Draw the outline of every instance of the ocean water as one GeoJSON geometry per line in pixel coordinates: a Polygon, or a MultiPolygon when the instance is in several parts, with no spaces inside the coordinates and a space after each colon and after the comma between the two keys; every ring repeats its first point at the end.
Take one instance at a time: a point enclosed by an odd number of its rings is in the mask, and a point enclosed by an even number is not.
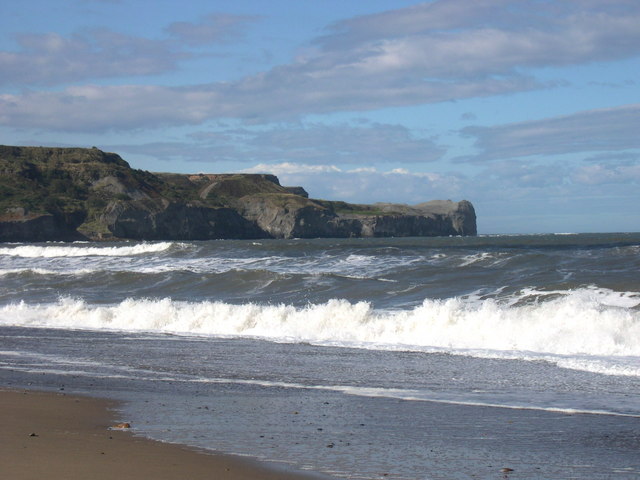
{"type": "Polygon", "coordinates": [[[444,238],[277,240],[252,241],[0,244],[0,377],[4,386],[29,387],[110,397],[123,401],[119,415],[133,423],[136,434],[211,450],[242,455],[343,478],[570,478],[595,479],[640,478],[640,233],[456,237],[444,238]]]}

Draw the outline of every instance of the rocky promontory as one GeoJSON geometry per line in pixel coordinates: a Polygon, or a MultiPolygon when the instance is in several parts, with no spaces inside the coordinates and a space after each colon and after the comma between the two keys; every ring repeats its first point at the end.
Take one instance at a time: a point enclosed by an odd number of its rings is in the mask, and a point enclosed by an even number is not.
{"type": "Polygon", "coordinates": [[[221,239],[428,236],[476,235],[476,216],[472,204],[465,200],[458,202],[436,200],[416,205],[381,203],[370,205],[311,199],[303,188],[281,186],[277,177],[267,174],[183,174],[155,173],[134,169],[117,154],[104,152],[96,148],[60,148],[0,146],[0,241],[18,242],[133,239],[140,240],[198,240],[221,239]]]}

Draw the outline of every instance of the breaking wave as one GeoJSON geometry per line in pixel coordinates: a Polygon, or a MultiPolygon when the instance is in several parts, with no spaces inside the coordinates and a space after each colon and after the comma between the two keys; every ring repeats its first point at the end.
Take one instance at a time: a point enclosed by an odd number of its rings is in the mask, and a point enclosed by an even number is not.
{"type": "Polygon", "coordinates": [[[352,303],[345,300],[331,300],[325,303],[300,307],[288,305],[232,304],[221,302],[180,302],[169,299],[127,299],[116,305],[91,305],[80,299],[64,298],[53,304],[33,305],[22,302],[0,308],[0,324],[16,326],[154,332],[175,334],[262,338],[279,342],[308,342],[313,344],[388,350],[441,351],[474,356],[550,360],[568,368],[620,375],[640,375],[640,294],[615,292],[607,289],[583,288],[561,292],[520,291],[518,301],[499,301],[492,299],[455,298],[443,300],[425,300],[420,306],[407,310],[376,310],[367,302],[352,303]]]}
{"type": "Polygon", "coordinates": [[[22,245],[14,247],[0,248],[0,255],[31,258],[72,257],[99,256],[111,256],[115,257],[137,255],[162,252],[170,249],[175,246],[181,247],[183,244],[171,242],[161,242],[157,243],[143,243],[130,246],[121,246],[89,247],[70,245],[22,245]]]}

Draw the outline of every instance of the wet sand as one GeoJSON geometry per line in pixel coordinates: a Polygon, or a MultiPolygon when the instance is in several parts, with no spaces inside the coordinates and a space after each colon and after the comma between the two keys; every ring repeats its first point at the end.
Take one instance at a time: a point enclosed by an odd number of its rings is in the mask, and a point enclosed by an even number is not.
{"type": "Polygon", "coordinates": [[[279,470],[237,457],[197,452],[178,445],[167,444],[133,436],[130,431],[111,429],[115,424],[128,420],[116,418],[115,403],[107,400],[22,390],[18,391],[0,391],[0,409],[2,421],[0,440],[0,478],[18,480],[35,479],[60,480],[89,479],[96,480],[116,478],[120,480],[152,478],[158,480],[181,479],[218,479],[241,480],[255,479],[274,480],[309,480],[320,476],[279,470]]]}

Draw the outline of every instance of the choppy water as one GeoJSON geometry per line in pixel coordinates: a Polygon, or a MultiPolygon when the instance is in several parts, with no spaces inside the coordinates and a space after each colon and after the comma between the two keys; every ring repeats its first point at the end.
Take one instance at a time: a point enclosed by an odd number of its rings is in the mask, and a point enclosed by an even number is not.
{"type": "Polygon", "coordinates": [[[33,384],[125,399],[125,413],[138,421],[138,432],[165,440],[287,463],[348,478],[422,478],[500,478],[499,466],[517,466],[524,478],[634,478],[640,474],[640,250],[640,234],[454,237],[450,238],[242,241],[0,245],[0,373],[9,385],[33,384]]]}

